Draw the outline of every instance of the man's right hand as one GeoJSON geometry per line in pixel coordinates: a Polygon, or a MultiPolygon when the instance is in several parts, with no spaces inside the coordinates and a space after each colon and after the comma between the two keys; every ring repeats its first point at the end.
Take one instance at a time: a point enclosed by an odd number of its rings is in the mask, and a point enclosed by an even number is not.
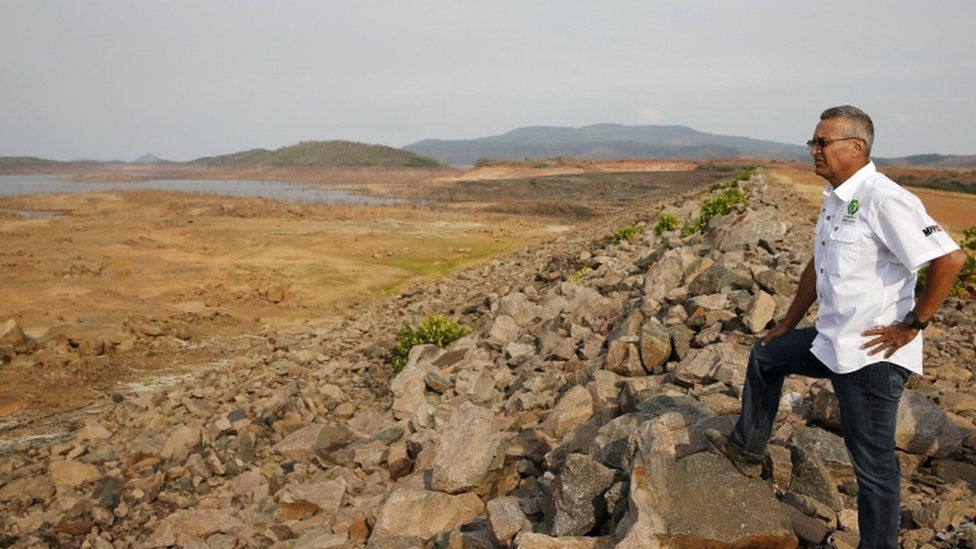
{"type": "Polygon", "coordinates": [[[768,345],[771,341],[784,335],[792,329],[786,324],[781,322],[772,328],[761,340],[763,346],[768,345]]]}

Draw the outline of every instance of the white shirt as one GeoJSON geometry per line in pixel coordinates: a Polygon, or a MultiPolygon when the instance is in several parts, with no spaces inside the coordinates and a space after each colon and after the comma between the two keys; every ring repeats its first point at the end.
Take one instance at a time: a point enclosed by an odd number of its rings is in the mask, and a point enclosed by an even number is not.
{"type": "Polygon", "coordinates": [[[812,353],[835,373],[850,373],[872,363],[887,360],[917,373],[922,373],[922,338],[921,334],[886,359],[882,353],[871,356],[861,346],[869,340],[861,334],[864,330],[887,326],[901,319],[913,309],[917,269],[934,259],[960,248],[949,235],[927,214],[920,200],[876,170],[872,161],[835,189],[829,183],[824,190],[825,200],[815,229],[815,252],[816,286],[819,303],[817,326],[819,334],[811,346],[812,353]]]}

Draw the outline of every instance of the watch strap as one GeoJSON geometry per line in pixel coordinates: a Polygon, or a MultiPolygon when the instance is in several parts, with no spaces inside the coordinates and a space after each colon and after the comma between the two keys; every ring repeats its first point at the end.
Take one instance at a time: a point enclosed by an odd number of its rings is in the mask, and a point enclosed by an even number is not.
{"type": "Polygon", "coordinates": [[[930,321],[921,322],[914,311],[910,311],[904,318],[902,321],[903,324],[910,328],[917,330],[923,330],[929,325],[930,321]]]}

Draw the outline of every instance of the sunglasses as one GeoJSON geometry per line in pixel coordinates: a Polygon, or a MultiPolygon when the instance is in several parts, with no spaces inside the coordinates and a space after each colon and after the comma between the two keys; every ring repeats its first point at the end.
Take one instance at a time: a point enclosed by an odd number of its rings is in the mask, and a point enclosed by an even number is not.
{"type": "Polygon", "coordinates": [[[864,139],[859,137],[851,137],[833,138],[817,137],[806,142],[807,147],[812,151],[818,149],[822,150],[832,143],[840,141],[859,139],[864,139]]]}

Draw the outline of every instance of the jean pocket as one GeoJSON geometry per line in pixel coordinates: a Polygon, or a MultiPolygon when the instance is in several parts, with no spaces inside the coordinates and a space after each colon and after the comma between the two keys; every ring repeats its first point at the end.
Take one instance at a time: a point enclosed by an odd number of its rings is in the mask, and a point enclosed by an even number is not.
{"type": "Polygon", "coordinates": [[[911,372],[903,367],[891,363],[887,363],[889,392],[890,396],[895,399],[900,399],[903,393],[906,382],[911,372]]]}

